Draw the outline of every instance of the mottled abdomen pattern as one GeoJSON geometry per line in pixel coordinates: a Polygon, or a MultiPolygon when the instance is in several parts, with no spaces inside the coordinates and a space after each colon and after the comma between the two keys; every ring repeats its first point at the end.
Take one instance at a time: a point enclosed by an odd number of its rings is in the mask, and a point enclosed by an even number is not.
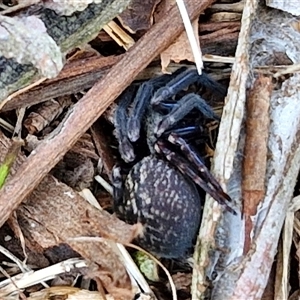
{"type": "Polygon", "coordinates": [[[193,242],[198,230],[201,218],[201,201],[196,187],[193,182],[184,176],[167,162],[158,158],[154,154],[143,159],[132,168],[125,181],[123,201],[123,208],[120,207],[121,217],[129,223],[141,222],[144,226],[144,236],[138,239],[137,243],[149,251],[159,256],[169,258],[173,258],[185,256],[192,246],[193,242]]]}

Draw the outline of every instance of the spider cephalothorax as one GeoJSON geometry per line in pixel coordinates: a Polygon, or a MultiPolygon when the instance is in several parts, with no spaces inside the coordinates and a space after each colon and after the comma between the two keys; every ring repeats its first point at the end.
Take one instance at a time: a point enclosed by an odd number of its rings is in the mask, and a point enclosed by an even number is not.
{"type": "Polygon", "coordinates": [[[222,87],[204,74],[199,76],[195,70],[180,70],[173,75],[164,75],[146,82],[140,86],[131,107],[130,93],[125,93],[121,99],[115,115],[116,134],[119,144],[119,149],[122,159],[126,162],[135,161],[138,149],[134,149],[133,143],[140,139],[140,130],[145,129],[150,154],[134,164],[126,178],[124,184],[119,168],[115,168],[113,172],[115,209],[121,218],[130,223],[141,222],[144,226],[144,235],[137,240],[140,245],[153,253],[163,257],[177,257],[184,256],[191,247],[201,221],[202,204],[196,185],[200,187],[230,211],[234,211],[226,204],[231,200],[208,170],[199,154],[189,144],[193,136],[197,135],[204,138],[205,126],[208,120],[218,120],[218,118],[206,101],[196,94],[190,93],[175,101],[172,97],[193,83],[198,82],[204,86],[220,93],[224,91],[222,87]]]}

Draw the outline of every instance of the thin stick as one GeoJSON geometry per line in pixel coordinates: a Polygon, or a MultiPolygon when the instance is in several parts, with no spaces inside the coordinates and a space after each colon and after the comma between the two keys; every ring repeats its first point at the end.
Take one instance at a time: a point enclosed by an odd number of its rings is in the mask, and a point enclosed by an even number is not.
{"type": "Polygon", "coordinates": [[[191,48],[195,61],[196,66],[199,74],[200,76],[202,73],[203,63],[201,50],[199,46],[199,38],[195,36],[189,16],[183,0],[176,0],[177,4],[184,24],[186,33],[190,44],[191,48]]]}
{"type": "Polygon", "coordinates": [[[78,258],[72,258],[56,264],[36,271],[35,272],[31,271],[24,274],[20,274],[12,277],[8,279],[1,281],[0,286],[0,296],[3,300],[9,294],[24,288],[37,284],[43,281],[46,281],[52,279],[57,275],[66,273],[83,267],[87,267],[87,263],[85,260],[78,258]]]}
{"type": "Polygon", "coordinates": [[[47,78],[42,78],[31,84],[30,85],[18,90],[10,95],[0,103],[0,111],[5,104],[10,101],[14,98],[31,89],[39,85],[44,82],[47,78]]]}
{"type": "MultiPolygon", "coordinates": [[[[99,117],[124,89],[131,83],[141,70],[145,68],[158,54],[168,47],[173,40],[183,31],[183,27],[178,10],[175,4],[168,13],[166,17],[152,27],[129,51],[125,53],[121,60],[113,66],[106,76],[101,79],[68,113],[65,119],[62,123],[47,140],[43,141],[30,155],[27,159],[20,167],[12,178],[8,181],[0,192],[0,227],[18,206],[32,191],[43,178],[56,164],[80,137],[99,117]],[[178,26],[172,26],[169,24],[178,24],[178,26]]],[[[186,5],[189,10],[191,19],[194,19],[214,1],[212,0],[201,1],[187,0],[186,5]]]]}

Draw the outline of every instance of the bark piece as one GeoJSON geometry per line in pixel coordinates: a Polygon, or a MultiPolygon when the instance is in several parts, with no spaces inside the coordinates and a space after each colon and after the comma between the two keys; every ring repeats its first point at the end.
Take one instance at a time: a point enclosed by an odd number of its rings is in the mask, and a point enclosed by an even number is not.
{"type": "Polygon", "coordinates": [[[66,97],[61,97],[57,99],[58,100],[53,99],[44,103],[38,107],[35,111],[31,112],[28,116],[24,121],[24,126],[30,134],[35,134],[41,131],[53,121],[57,117],[62,113],[64,109],[72,104],[72,99],[68,96],[64,96],[66,97]]]}
{"type": "Polygon", "coordinates": [[[266,3],[270,7],[282,10],[292,14],[295,16],[300,16],[300,8],[297,1],[278,0],[267,0],[266,3]]]}
{"type": "Polygon", "coordinates": [[[243,266],[239,278],[236,282],[232,299],[240,299],[244,297],[248,299],[260,299],[266,286],[277,249],[277,245],[282,228],[289,203],[292,198],[294,189],[300,166],[300,150],[298,146],[300,142],[300,111],[297,104],[300,96],[299,89],[299,84],[300,76],[297,74],[284,82],[281,90],[273,93],[271,101],[272,105],[271,112],[270,135],[268,144],[272,159],[269,160],[267,174],[268,183],[266,196],[264,199],[264,207],[260,210],[259,221],[255,223],[256,234],[250,250],[242,262],[243,266]],[[259,268],[260,272],[256,273],[259,268]]]}
{"type": "Polygon", "coordinates": [[[96,148],[104,168],[105,172],[109,177],[110,175],[113,167],[115,163],[114,156],[113,158],[112,150],[109,146],[109,144],[105,135],[105,133],[101,125],[98,120],[91,128],[91,132],[95,145],[96,148]]]}
{"type": "Polygon", "coordinates": [[[41,84],[13,98],[3,106],[2,111],[12,110],[17,108],[26,107],[62,96],[76,93],[93,86],[97,80],[103,76],[113,64],[121,58],[113,56],[111,57],[94,57],[81,59],[77,59],[73,61],[69,61],[57,77],[52,79],[47,80],[41,84]]]}
{"type": "MultiPolygon", "coordinates": [[[[239,171],[240,161],[234,166],[234,161],[238,145],[239,138],[243,118],[246,95],[246,85],[249,69],[249,38],[251,27],[251,22],[255,16],[257,5],[257,1],[250,0],[246,2],[241,23],[241,31],[235,57],[235,62],[232,67],[231,77],[220,125],[213,163],[211,171],[218,180],[225,191],[227,191],[227,185],[231,187],[229,181],[234,171],[238,174],[232,177],[238,181],[232,189],[228,189],[228,194],[234,199],[238,200],[241,195],[235,191],[240,191],[239,178],[238,169],[239,171]]],[[[206,295],[208,283],[207,278],[211,277],[215,266],[220,258],[225,259],[218,270],[221,274],[228,262],[232,260],[231,254],[236,258],[240,253],[233,254],[229,251],[227,256],[221,251],[216,251],[216,235],[221,216],[221,212],[220,208],[211,197],[206,197],[201,226],[194,253],[194,264],[192,286],[192,299],[204,299],[206,295]],[[211,256],[213,248],[215,250],[211,256]]],[[[242,229],[241,217],[233,217],[228,213],[218,234],[221,245],[220,248],[231,249],[239,249],[239,242],[238,238],[242,229]],[[229,244],[228,248],[224,246],[229,244]]],[[[215,288],[217,296],[223,287],[223,294],[230,293],[234,281],[231,277],[225,284],[220,284],[221,288],[215,288]]],[[[235,209],[238,213],[239,208],[235,209]]]]}

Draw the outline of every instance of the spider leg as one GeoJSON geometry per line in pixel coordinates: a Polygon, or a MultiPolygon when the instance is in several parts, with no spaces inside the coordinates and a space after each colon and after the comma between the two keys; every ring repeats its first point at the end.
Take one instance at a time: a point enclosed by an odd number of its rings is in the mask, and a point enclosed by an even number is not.
{"type": "MultiPolygon", "coordinates": [[[[226,203],[232,200],[223,190],[216,180],[210,173],[210,172],[207,168],[199,158],[195,157],[193,152],[184,141],[184,147],[181,147],[182,150],[184,148],[184,153],[189,152],[187,155],[191,162],[195,164],[198,170],[200,171],[202,178],[198,175],[193,166],[188,163],[183,157],[177,155],[168,148],[163,141],[157,141],[155,146],[155,150],[159,153],[163,153],[167,160],[173,163],[181,172],[189,177],[207,193],[213,197],[218,203],[225,206],[228,211],[236,215],[236,212],[226,203]]],[[[177,143],[177,140],[176,143],[181,145],[181,141],[177,143]]]]}
{"type": "MultiPolygon", "coordinates": [[[[127,123],[128,137],[130,141],[134,142],[138,140],[140,136],[141,124],[147,108],[150,104],[151,97],[152,97],[155,90],[159,87],[167,83],[173,75],[162,75],[162,76],[157,77],[145,82],[140,86],[134,99],[130,116],[127,123]]],[[[174,74],[176,77],[178,71],[174,74]]]]}
{"type": "Polygon", "coordinates": [[[225,198],[229,201],[231,201],[231,199],[228,195],[224,193],[222,188],[218,182],[206,166],[201,158],[184,139],[177,134],[175,133],[171,133],[168,138],[168,139],[172,144],[177,145],[179,146],[181,150],[186,156],[190,162],[194,164],[201,173],[203,178],[214,188],[219,191],[223,193],[225,198]]]}
{"type": "Polygon", "coordinates": [[[116,110],[114,117],[115,132],[119,143],[119,151],[122,158],[125,162],[130,162],[134,160],[135,158],[134,150],[132,145],[129,139],[128,140],[127,129],[127,120],[128,118],[127,113],[127,109],[131,101],[132,89],[130,88],[125,91],[125,92],[122,97],[116,110]]]}
{"type": "Polygon", "coordinates": [[[224,96],[226,95],[226,89],[222,85],[210,78],[207,74],[203,73],[199,75],[196,69],[188,69],[182,72],[167,84],[166,86],[159,89],[157,91],[151,99],[151,103],[153,106],[157,105],[163,101],[175,95],[180,91],[186,88],[193,83],[198,83],[224,96]]]}
{"type": "Polygon", "coordinates": [[[167,131],[164,132],[164,136],[168,137],[171,133],[174,133],[179,136],[181,137],[185,136],[184,137],[194,136],[195,133],[199,132],[203,133],[204,132],[204,128],[200,125],[196,126],[189,126],[181,128],[178,128],[167,131]]]}
{"type": "Polygon", "coordinates": [[[219,118],[214,112],[211,107],[207,104],[205,100],[198,95],[190,93],[186,95],[181,99],[177,103],[169,114],[168,114],[160,121],[155,129],[155,133],[158,137],[162,135],[165,131],[169,129],[177,122],[183,118],[194,109],[198,110],[207,118],[219,120],[219,118]]]}
{"type": "Polygon", "coordinates": [[[120,211],[122,209],[123,195],[123,184],[121,172],[121,168],[118,166],[114,166],[112,170],[111,179],[112,179],[113,189],[114,209],[115,210],[119,211],[120,213],[124,213],[120,211]]]}
{"type": "Polygon", "coordinates": [[[135,99],[134,99],[132,111],[127,123],[128,137],[130,141],[134,142],[138,140],[140,136],[140,132],[142,119],[145,113],[146,109],[149,105],[150,104],[150,100],[152,96],[154,88],[152,84],[148,81],[148,82],[143,83],[138,90],[135,99]]]}

